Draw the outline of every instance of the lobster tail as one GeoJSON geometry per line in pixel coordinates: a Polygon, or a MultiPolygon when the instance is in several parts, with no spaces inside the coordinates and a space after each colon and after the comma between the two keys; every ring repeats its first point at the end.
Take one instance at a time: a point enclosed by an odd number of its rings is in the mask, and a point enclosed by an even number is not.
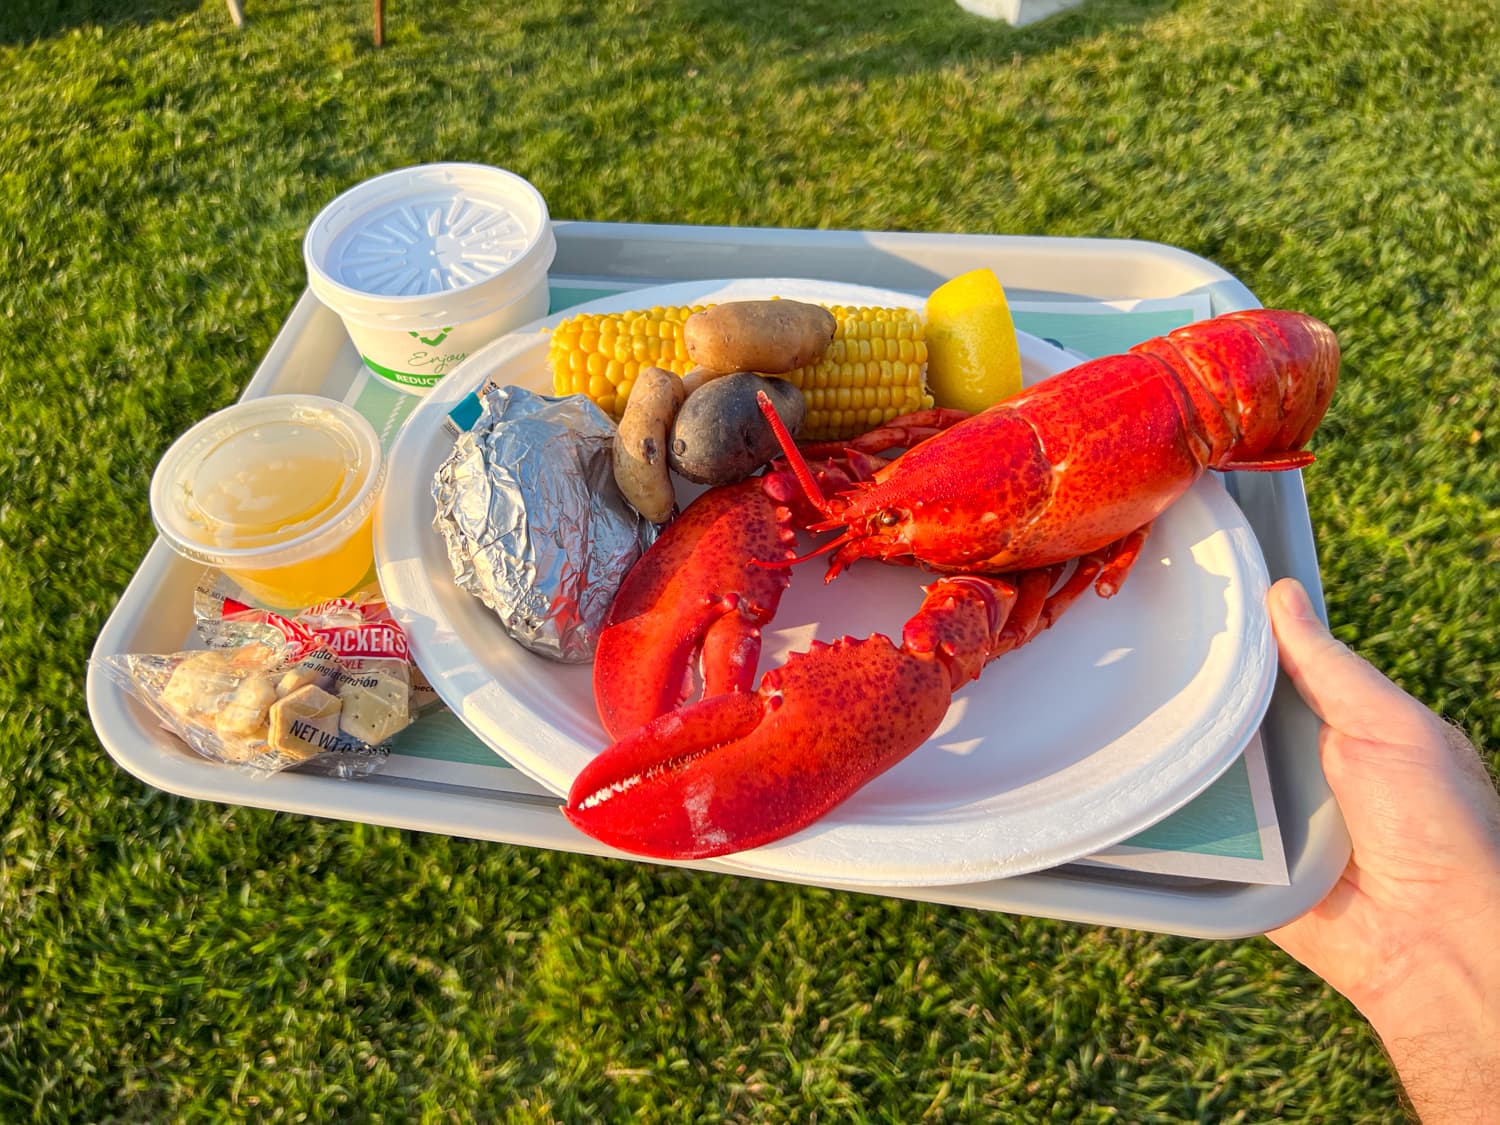
{"type": "Polygon", "coordinates": [[[1202,435],[1209,446],[1206,463],[1218,469],[1285,469],[1311,463],[1312,455],[1300,451],[1318,425],[1332,398],[1340,361],[1338,339],[1326,324],[1302,312],[1251,308],[1193,324],[1137,346],[1132,352],[1157,358],[1177,377],[1198,415],[1202,435]]]}

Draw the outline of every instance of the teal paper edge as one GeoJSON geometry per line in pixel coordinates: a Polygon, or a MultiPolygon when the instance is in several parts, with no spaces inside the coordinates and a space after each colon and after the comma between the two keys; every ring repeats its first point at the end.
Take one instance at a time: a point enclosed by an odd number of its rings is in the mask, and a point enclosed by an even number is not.
{"type": "Polygon", "coordinates": [[[1124,841],[1124,845],[1162,851],[1172,851],[1260,860],[1264,858],[1247,764],[1242,754],[1208,789],[1180,809],[1144,831],[1124,841]]]}
{"type": "Polygon", "coordinates": [[[1036,310],[1016,310],[1012,317],[1017,328],[1061,347],[1065,347],[1087,356],[1107,355],[1124,351],[1136,344],[1190,323],[1195,317],[1184,310],[1166,309],[1159,310],[1113,313],[1055,313],[1036,310]]]}

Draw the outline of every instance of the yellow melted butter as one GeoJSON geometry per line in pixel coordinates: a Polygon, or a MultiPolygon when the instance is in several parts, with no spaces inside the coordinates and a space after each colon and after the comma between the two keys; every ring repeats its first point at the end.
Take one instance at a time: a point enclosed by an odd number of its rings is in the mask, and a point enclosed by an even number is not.
{"type": "Polygon", "coordinates": [[[332,507],[346,492],[354,467],[349,464],[349,450],[334,436],[319,429],[289,421],[262,425],[233,435],[204,457],[194,482],[191,508],[216,543],[222,547],[235,547],[282,537],[293,538],[308,523],[332,507]]]}

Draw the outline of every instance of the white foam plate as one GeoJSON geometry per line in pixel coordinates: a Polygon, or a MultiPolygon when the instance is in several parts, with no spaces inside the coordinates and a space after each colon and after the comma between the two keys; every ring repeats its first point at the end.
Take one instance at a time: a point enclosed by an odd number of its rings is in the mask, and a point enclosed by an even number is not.
{"type": "MultiPolygon", "coordinates": [[[[1050,632],[990,665],[980,680],[959,690],[944,724],[925,744],[814,825],[777,843],[726,857],[721,865],[750,873],[851,886],[919,886],[985,881],[1055,866],[1114,845],[1171,813],[1205,789],[1241,752],[1269,707],[1276,657],[1264,601],[1269,582],[1259,547],[1241,511],[1210,474],[1158,520],[1122,592],[1107,601],[1089,594],[1079,599],[1050,632]]],[[[490,378],[550,392],[546,330],[573,313],[778,296],[819,302],[921,306],[922,297],[859,286],[788,279],[684,282],[622,293],[541,321],[478,350],[419,404],[391,450],[388,483],[375,523],[376,564],[385,595],[409,635],[415,658],[447,705],[487,744],[519,769],[561,795],[607,740],[593,710],[590,666],[562,666],[531,654],[510,640],[488,608],[455,585],[434,518],[430,481],[452,444],[443,422],[453,408],[490,378]]],[[[820,564],[801,567],[765,635],[761,668],[771,667],[817,640],[881,631],[894,636],[920,603],[921,571],[862,562],[825,587],[820,564]]],[[[1021,334],[1023,374],[1030,383],[1073,364],[1057,347],[1021,334]]]]}

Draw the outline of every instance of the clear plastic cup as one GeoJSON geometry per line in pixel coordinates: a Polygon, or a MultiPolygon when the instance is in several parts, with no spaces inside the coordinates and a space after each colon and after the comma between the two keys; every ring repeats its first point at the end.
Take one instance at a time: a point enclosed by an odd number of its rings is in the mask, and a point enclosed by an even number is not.
{"type": "Polygon", "coordinates": [[[386,469],[378,437],[370,423],[348,405],[314,395],[279,395],[244,401],[207,417],[178,438],[156,466],[150,493],[153,520],[164,539],[181,556],[222,570],[254,598],[272,608],[300,609],[352,591],[369,574],[373,560],[372,519],[386,469]]]}
{"type": "Polygon", "coordinates": [[[335,198],[310,224],[303,243],[310,289],[327,306],[338,314],[367,367],[388,385],[413,394],[424,394],[473,351],[515,328],[546,315],[549,302],[547,274],[557,250],[546,201],[529,181],[509,171],[479,164],[438,163],[397,170],[364,181],[335,198]]]}

